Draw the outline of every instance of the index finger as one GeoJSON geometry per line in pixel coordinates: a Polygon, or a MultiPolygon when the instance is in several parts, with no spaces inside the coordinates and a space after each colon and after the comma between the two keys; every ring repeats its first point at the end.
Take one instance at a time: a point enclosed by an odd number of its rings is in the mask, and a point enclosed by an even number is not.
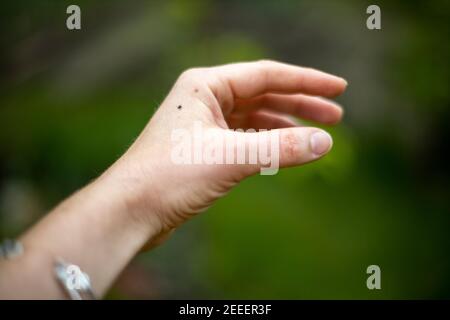
{"type": "Polygon", "coordinates": [[[229,84],[231,90],[235,98],[245,99],[254,97],[268,92],[285,93],[301,93],[318,96],[329,97],[334,97],[340,94],[345,90],[347,83],[343,78],[326,73],[318,70],[296,66],[269,60],[263,60],[261,61],[240,63],[225,65],[214,68],[220,78],[229,84]]]}

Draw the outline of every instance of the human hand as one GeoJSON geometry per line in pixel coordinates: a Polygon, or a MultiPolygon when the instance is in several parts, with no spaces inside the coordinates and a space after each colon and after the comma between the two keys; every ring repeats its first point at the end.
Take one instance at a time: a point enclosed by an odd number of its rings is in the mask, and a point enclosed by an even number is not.
{"type": "MultiPolygon", "coordinates": [[[[271,61],[252,62],[232,64],[208,68],[197,68],[188,70],[179,77],[171,91],[141,134],[125,154],[102,176],[121,186],[131,215],[152,228],[151,246],[157,244],[172,230],[194,215],[206,209],[217,199],[223,196],[235,185],[244,178],[259,172],[264,165],[259,159],[256,163],[236,164],[174,163],[173,144],[174,132],[186,132],[195,138],[195,124],[200,124],[203,129],[213,133],[212,139],[201,142],[209,147],[218,139],[237,141],[241,138],[247,139],[245,146],[247,155],[262,142],[272,145],[276,141],[276,151],[280,167],[298,166],[319,159],[330,150],[332,143],[330,135],[321,129],[310,127],[301,127],[287,115],[303,118],[325,124],[335,124],[341,119],[342,109],[334,103],[318,97],[335,97],[344,91],[347,84],[344,79],[315,70],[271,61]],[[228,129],[274,129],[268,132],[235,132],[228,129]]],[[[232,142],[234,151],[239,147],[238,142],[232,142]]],[[[187,145],[186,149],[195,152],[193,145],[187,145]]]]}
{"type": "Polygon", "coordinates": [[[300,127],[286,115],[292,115],[329,124],[338,122],[342,114],[340,107],[328,101],[313,96],[333,97],[343,92],[346,86],[346,80],[314,70],[268,61],[261,61],[187,70],[181,75],[165,100],[137,139],[123,156],[101,176],[62,202],[20,238],[26,253],[19,258],[0,262],[0,296],[11,298],[36,297],[61,298],[64,293],[54,280],[51,271],[56,257],[78,264],[93,280],[93,291],[102,296],[125,266],[139,250],[157,245],[175,228],[191,217],[205,209],[243,179],[269,166],[273,169],[304,164],[318,159],[328,152],[332,143],[330,136],[319,128],[300,127]],[[274,129],[266,132],[231,131],[230,128],[274,129]],[[189,156],[179,158],[178,149],[183,149],[189,156]],[[196,135],[198,127],[203,128],[204,136],[196,135]],[[174,147],[173,140],[180,140],[174,147]]]}

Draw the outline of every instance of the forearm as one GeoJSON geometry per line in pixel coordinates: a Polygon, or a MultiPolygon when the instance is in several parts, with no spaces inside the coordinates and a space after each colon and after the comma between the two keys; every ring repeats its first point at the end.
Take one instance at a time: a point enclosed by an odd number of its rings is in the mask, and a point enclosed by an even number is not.
{"type": "Polygon", "coordinates": [[[146,242],[156,234],[157,230],[149,223],[140,220],[132,205],[132,201],[128,201],[126,194],[129,190],[120,179],[107,173],[73,195],[58,206],[20,239],[24,247],[24,254],[17,258],[0,262],[0,297],[5,298],[62,298],[66,297],[56,280],[54,270],[55,261],[59,258],[77,265],[90,276],[93,289],[97,296],[101,297],[110,286],[116,277],[146,242]]]}

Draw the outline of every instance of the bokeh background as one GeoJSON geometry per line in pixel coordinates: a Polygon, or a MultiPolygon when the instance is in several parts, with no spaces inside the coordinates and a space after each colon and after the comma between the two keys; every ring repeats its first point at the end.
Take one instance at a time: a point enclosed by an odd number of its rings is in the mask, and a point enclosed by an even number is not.
{"type": "Polygon", "coordinates": [[[330,129],[335,139],[334,150],[322,161],[304,167],[281,171],[277,176],[256,176],[244,182],[208,211],[185,225],[164,245],[135,259],[123,273],[107,298],[271,298],[275,299],[344,298],[450,298],[450,193],[448,143],[450,135],[449,50],[450,1],[376,1],[382,11],[382,31],[370,31],[366,27],[368,1],[169,1],[75,1],[82,9],[82,31],[66,30],[66,7],[74,1],[15,1],[1,2],[0,19],[0,237],[16,237],[65,197],[97,176],[123,153],[147,122],[179,74],[186,68],[265,58],[318,68],[345,77],[349,83],[348,91],[338,100],[346,110],[342,125],[330,129]],[[382,291],[366,289],[366,267],[372,264],[380,265],[382,273],[382,291]]]}

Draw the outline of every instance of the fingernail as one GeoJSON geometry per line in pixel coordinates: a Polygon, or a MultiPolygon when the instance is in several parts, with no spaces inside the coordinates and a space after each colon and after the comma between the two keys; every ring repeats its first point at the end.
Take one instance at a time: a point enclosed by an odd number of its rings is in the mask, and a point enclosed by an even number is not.
{"type": "Polygon", "coordinates": [[[314,154],[319,156],[324,154],[328,152],[331,148],[332,144],[332,139],[330,135],[327,132],[323,131],[318,131],[311,134],[310,139],[310,143],[311,149],[314,154]]]}
{"type": "Polygon", "coordinates": [[[348,84],[347,80],[341,77],[341,78],[344,83],[346,88],[348,85],[348,84]]]}

